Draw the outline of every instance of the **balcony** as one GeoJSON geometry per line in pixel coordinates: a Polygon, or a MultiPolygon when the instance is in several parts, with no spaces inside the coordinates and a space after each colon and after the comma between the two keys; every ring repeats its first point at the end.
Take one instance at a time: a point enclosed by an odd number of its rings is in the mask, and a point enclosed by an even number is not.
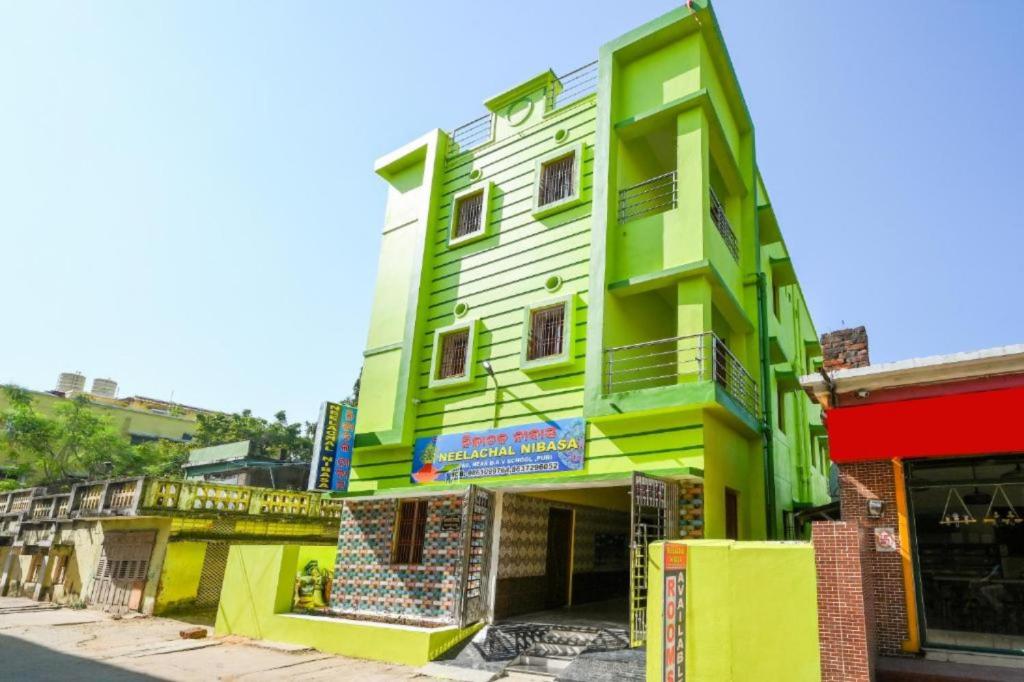
{"type": "Polygon", "coordinates": [[[708,332],[699,334],[661,339],[609,348],[604,351],[603,385],[605,393],[609,394],[699,382],[713,381],[756,421],[760,417],[758,386],[742,364],[715,334],[708,332]]]}
{"type": "Polygon", "coordinates": [[[714,225],[723,239],[727,248],[735,261],[739,262],[739,252],[738,241],[731,225],[727,217],[723,206],[713,189],[710,189],[710,216],[714,225]]]}
{"type": "Polygon", "coordinates": [[[653,177],[619,191],[618,204],[618,223],[622,224],[645,217],[661,213],[676,208],[678,199],[677,172],[674,170],[669,172],[653,177]]]}

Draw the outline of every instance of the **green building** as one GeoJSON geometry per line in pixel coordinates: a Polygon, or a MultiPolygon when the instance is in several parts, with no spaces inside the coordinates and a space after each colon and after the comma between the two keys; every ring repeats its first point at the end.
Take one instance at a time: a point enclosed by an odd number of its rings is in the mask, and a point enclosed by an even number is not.
{"type": "Polygon", "coordinates": [[[637,645],[645,636],[647,543],[666,537],[759,539],[792,536],[794,512],[827,501],[827,466],[819,415],[796,380],[819,366],[820,345],[756,159],[754,127],[713,11],[701,0],[652,21],[601,47],[596,63],[559,75],[546,70],[485,101],[486,115],[450,132],[435,130],[377,161],[375,171],[389,186],[378,273],[363,374],[351,481],[342,522],[332,606],[339,613],[461,624],[607,600],[637,645]]]}

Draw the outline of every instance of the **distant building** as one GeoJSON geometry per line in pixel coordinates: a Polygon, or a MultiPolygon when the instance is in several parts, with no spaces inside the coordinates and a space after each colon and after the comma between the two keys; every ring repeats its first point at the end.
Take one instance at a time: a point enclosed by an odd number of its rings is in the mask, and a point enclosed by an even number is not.
{"type": "Polygon", "coordinates": [[[306,488],[310,465],[309,461],[288,461],[262,456],[257,445],[247,440],[190,450],[188,462],[183,467],[186,479],[194,479],[246,486],[255,486],[279,489],[302,490],[306,488]]]}
{"type": "MultiPolygon", "coordinates": [[[[116,398],[117,383],[109,379],[93,379],[93,392],[85,392],[86,379],[83,375],[75,373],[61,373],[58,382],[58,389],[53,391],[29,391],[37,410],[45,414],[52,414],[55,407],[63,401],[79,396],[84,396],[97,412],[109,417],[116,427],[129,438],[133,444],[160,439],[179,441],[190,441],[198,427],[198,414],[215,412],[214,411],[167,401],[140,396],[116,398]]],[[[0,393],[0,411],[10,406],[6,396],[0,393]]]]}

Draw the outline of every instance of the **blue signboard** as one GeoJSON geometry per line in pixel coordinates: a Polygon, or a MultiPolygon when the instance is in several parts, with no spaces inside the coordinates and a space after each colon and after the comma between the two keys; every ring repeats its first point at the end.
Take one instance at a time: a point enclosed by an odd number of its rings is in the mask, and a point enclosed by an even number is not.
{"type": "Polygon", "coordinates": [[[583,469],[585,450],[585,421],[580,417],[484,431],[442,435],[417,439],[414,446],[411,483],[455,482],[460,480],[579,470],[583,469]]]}
{"type": "Polygon", "coordinates": [[[311,463],[308,489],[320,491],[347,491],[351,473],[355,423],[357,410],[351,405],[326,402],[322,405],[314,445],[314,457],[311,463]]]}

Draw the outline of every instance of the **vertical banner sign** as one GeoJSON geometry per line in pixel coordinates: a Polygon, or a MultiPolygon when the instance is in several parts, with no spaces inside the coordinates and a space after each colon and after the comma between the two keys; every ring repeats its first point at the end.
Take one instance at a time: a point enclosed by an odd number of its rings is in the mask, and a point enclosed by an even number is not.
{"type": "Polygon", "coordinates": [[[352,466],[352,460],[355,435],[355,427],[357,408],[347,404],[341,406],[341,425],[334,465],[334,470],[331,482],[331,490],[344,492],[348,489],[352,466]]]}
{"type": "Polygon", "coordinates": [[[351,472],[355,422],[357,412],[355,407],[326,401],[321,407],[314,443],[314,449],[307,489],[318,491],[347,491],[351,472]]]}
{"type": "Polygon", "coordinates": [[[687,549],[685,545],[666,543],[664,547],[664,565],[663,654],[663,682],[685,682],[686,636],[686,581],[687,549]]]}

